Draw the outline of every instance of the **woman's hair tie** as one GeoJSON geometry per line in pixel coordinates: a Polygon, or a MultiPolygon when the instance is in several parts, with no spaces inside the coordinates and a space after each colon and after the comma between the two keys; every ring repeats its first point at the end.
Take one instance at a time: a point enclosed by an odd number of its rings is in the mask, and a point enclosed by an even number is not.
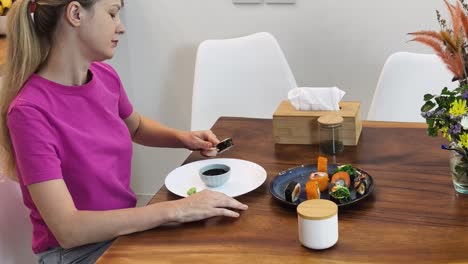
{"type": "Polygon", "coordinates": [[[30,1],[29,5],[30,13],[34,13],[36,10],[37,5],[36,0],[28,0],[30,1]]]}

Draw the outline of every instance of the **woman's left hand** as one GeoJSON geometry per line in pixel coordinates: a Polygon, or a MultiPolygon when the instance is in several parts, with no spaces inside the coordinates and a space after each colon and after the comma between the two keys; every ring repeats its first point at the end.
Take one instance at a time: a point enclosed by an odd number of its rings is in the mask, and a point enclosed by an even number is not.
{"type": "Polygon", "coordinates": [[[213,156],[212,152],[214,147],[220,142],[219,140],[213,132],[209,130],[205,130],[201,131],[194,131],[184,132],[181,137],[182,142],[187,149],[195,151],[195,150],[199,150],[202,155],[207,156],[213,156]]]}

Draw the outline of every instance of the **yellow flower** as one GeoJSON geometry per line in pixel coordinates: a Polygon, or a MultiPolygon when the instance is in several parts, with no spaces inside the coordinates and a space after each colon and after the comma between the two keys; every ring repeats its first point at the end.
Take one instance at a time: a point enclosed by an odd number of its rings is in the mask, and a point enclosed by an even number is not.
{"type": "Polygon", "coordinates": [[[12,5],[12,4],[14,0],[0,0],[0,16],[2,16],[6,15],[6,14],[9,9],[11,9],[12,5]]]}
{"type": "Polygon", "coordinates": [[[460,135],[460,139],[459,142],[464,148],[468,148],[468,133],[462,133],[464,134],[460,135]]]}
{"type": "Polygon", "coordinates": [[[443,127],[438,130],[443,134],[441,135],[449,141],[452,141],[451,135],[448,132],[448,127],[443,127]]]}
{"type": "Polygon", "coordinates": [[[454,116],[458,116],[463,115],[467,113],[467,104],[465,100],[459,99],[451,103],[451,106],[448,112],[454,116]]]}
{"type": "Polygon", "coordinates": [[[12,0],[0,0],[1,5],[5,8],[11,8],[12,4],[12,0]]]}

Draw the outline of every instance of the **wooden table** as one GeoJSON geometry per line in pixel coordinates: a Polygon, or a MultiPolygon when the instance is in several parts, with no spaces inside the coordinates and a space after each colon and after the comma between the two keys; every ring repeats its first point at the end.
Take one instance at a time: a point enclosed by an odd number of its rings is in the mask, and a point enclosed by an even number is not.
{"type": "MultiPolygon", "coordinates": [[[[221,138],[232,137],[236,145],[221,157],[245,159],[257,163],[266,169],[269,177],[264,184],[254,191],[239,197],[240,201],[249,205],[249,210],[243,213],[239,219],[216,218],[177,226],[167,226],[118,238],[97,263],[317,263],[468,263],[468,196],[459,195],[454,191],[448,165],[449,152],[440,149],[440,144],[445,143],[443,139],[427,137],[423,124],[365,122],[359,144],[355,147],[347,146],[342,156],[338,158],[338,163],[350,163],[367,171],[374,177],[376,189],[372,195],[354,207],[339,211],[339,242],[329,250],[315,251],[302,247],[298,239],[296,213],[277,202],[269,193],[269,186],[273,177],[279,172],[298,165],[315,163],[318,152],[317,146],[305,145],[274,145],[272,135],[272,121],[263,119],[220,118],[212,130],[221,138]]],[[[164,187],[152,199],[151,203],[179,199],[164,187]]],[[[184,163],[191,162],[204,158],[194,153],[184,163]]]]}

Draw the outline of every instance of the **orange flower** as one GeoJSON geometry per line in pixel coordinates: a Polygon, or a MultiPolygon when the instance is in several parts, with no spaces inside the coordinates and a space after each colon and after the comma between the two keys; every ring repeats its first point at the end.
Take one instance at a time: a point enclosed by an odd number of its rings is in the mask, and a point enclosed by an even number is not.
{"type": "Polygon", "coordinates": [[[467,76],[467,72],[464,58],[467,54],[464,49],[465,45],[465,40],[468,39],[468,18],[459,1],[454,5],[449,4],[446,0],[444,0],[445,4],[446,4],[450,14],[452,23],[452,28],[450,31],[446,30],[442,30],[438,32],[430,30],[426,30],[410,33],[408,34],[415,37],[409,41],[414,41],[422,43],[432,48],[435,52],[443,61],[454,75],[454,80],[464,80],[467,76]]]}

